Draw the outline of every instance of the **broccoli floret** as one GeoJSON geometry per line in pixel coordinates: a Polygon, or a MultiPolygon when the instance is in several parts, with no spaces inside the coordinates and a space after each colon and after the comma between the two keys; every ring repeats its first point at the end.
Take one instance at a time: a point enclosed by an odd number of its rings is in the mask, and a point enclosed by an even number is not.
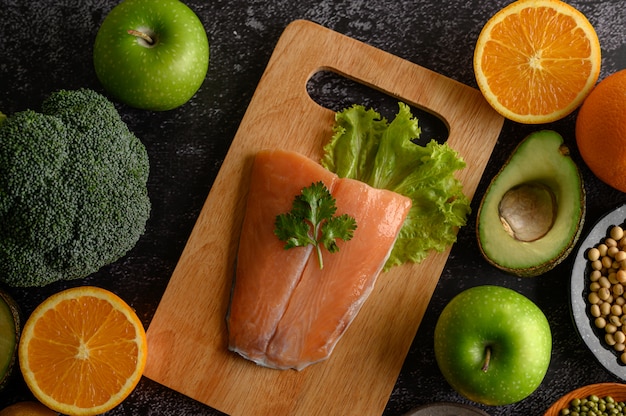
{"type": "Polygon", "coordinates": [[[26,110],[0,119],[0,281],[15,287],[42,286],[56,281],[83,278],[124,256],[137,242],[145,230],[151,207],[147,189],[149,162],[147,151],[139,139],[130,131],[112,103],[104,96],[90,89],[55,91],[43,102],[41,112],[26,110]]]}

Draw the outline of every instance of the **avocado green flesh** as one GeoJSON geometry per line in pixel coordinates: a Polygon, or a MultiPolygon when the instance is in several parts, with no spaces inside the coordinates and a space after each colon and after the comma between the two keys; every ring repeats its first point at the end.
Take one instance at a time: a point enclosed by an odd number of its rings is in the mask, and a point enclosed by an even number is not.
{"type": "Polygon", "coordinates": [[[10,371],[12,366],[16,349],[17,339],[17,333],[14,312],[0,295],[0,386],[10,371]]]}
{"type": "Polygon", "coordinates": [[[477,223],[480,248],[487,260],[496,266],[517,275],[536,275],[546,271],[558,264],[569,252],[579,236],[584,218],[585,200],[583,182],[575,162],[571,159],[563,144],[563,139],[558,133],[546,130],[531,134],[519,145],[505,165],[492,181],[484,197],[479,210],[477,223]],[[553,192],[556,203],[556,212],[553,226],[544,236],[534,241],[526,242],[517,240],[507,233],[501,222],[498,207],[503,196],[509,189],[525,183],[539,183],[549,187],[553,192]]]}

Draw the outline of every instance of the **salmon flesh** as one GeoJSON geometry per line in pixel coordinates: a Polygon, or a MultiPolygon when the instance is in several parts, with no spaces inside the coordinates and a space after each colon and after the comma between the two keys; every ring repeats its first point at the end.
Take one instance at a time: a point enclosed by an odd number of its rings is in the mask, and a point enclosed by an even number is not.
{"type": "Polygon", "coordinates": [[[341,337],[354,319],[371,292],[392,248],[411,206],[409,198],[388,190],[376,189],[360,181],[339,177],[311,159],[295,152],[276,150],[263,150],[256,155],[253,164],[246,209],[240,237],[235,277],[227,319],[230,350],[260,365],[277,369],[302,369],[311,364],[327,359],[341,337]],[[273,232],[276,216],[290,211],[295,197],[306,187],[319,180],[323,182],[336,200],[336,215],[348,214],[356,220],[357,226],[352,239],[346,242],[338,239],[339,252],[330,253],[323,248],[324,266],[321,270],[312,245],[287,249],[273,232]]]}

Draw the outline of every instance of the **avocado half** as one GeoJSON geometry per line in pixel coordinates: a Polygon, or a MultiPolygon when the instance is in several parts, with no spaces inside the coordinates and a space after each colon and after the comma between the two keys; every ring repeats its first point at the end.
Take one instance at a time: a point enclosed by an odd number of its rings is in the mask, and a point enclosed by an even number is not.
{"type": "Polygon", "coordinates": [[[550,130],[542,130],[529,135],[520,143],[498,173],[492,180],[482,199],[477,215],[477,237],[481,253],[490,264],[508,273],[522,277],[538,276],[552,269],[567,257],[576,243],[582,230],[586,211],[585,190],[581,174],[560,134],[550,130]]]}
{"type": "Polygon", "coordinates": [[[8,293],[0,288],[0,391],[4,388],[10,379],[16,363],[18,345],[21,332],[21,314],[18,305],[8,293]]]}

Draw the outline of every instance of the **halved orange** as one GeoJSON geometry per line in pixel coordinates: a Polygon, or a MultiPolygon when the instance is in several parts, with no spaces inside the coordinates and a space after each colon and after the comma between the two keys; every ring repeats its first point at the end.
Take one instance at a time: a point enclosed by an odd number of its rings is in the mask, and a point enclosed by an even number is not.
{"type": "Polygon", "coordinates": [[[94,415],[104,413],[121,403],[134,389],[142,376],[146,361],[147,345],[144,327],[132,308],[118,296],[107,290],[91,286],[83,286],[62,291],[49,297],[34,310],[24,326],[19,347],[19,361],[25,382],[38,400],[51,409],[67,415],[94,415]]]}
{"type": "Polygon", "coordinates": [[[565,117],[578,107],[594,86],[599,76],[601,64],[601,49],[595,29],[580,11],[560,0],[517,0],[502,9],[489,19],[481,31],[475,49],[473,62],[475,75],[479,88],[491,106],[503,116],[514,121],[527,124],[548,123],[565,117]]]}

